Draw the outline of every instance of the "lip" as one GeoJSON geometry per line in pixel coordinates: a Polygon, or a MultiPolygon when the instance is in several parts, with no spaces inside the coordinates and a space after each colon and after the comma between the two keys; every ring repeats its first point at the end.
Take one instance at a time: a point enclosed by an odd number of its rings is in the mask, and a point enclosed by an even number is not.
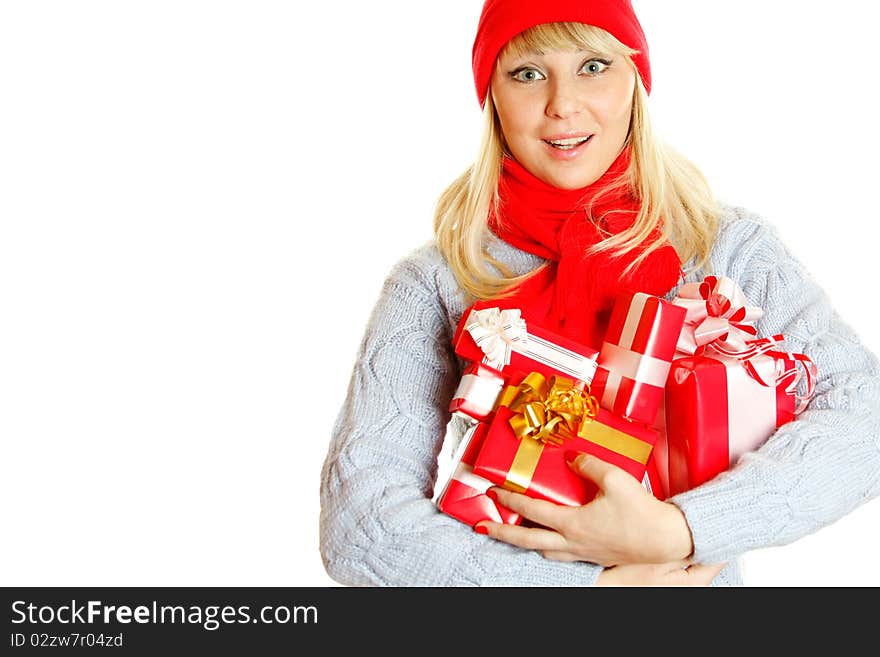
{"type": "Polygon", "coordinates": [[[560,133],[548,136],[542,137],[542,140],[547,141],[559,140],[575,138],[588,137],[592,136],[593,133],[580,132],[574,131],[569,132],[560,133]]]}
{"type": "Polygon", "coordinates": [[[542,142],[548,154],[553,158],[560,161],[570,161],[579,157],[589,146],[592,142],[592,136],[588,133],[573,133],[563,136],[554,136],[551,138],[555,140],[589,136],[590,138],[581,144],[571,149],[565,150],[561,150],[551,145],[545,140],[542,142]]]}

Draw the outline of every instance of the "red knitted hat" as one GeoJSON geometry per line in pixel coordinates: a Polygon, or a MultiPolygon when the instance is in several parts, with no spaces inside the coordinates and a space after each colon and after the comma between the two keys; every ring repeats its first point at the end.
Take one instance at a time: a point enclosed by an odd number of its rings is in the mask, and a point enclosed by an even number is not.
{"type": "Polygon", "coordinates": [[[473,69],[477,94],[481,107],[484,105],[496,59],[505,44],[513,37],[536,25],[554,22],[578,22],[598,27],[610,33],[626,46],[639,51],[633,58],[647,93],[651,91],[651,76],[647,42],[630,0],[485,0],[473,47],[473,69]]]}

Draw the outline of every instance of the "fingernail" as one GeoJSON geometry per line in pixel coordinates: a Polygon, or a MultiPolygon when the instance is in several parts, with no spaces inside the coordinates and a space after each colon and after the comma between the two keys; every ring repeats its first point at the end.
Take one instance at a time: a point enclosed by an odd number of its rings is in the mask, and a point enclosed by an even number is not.
{"type": "Polygon", "coordinates": [[[477,525],[475,526],[474,527],[474,531],[479,534],[484,535],[488,535],[489,531],[487,527],[483,525],[477,525]]]}
{"type": "Polygon", "coordinates": [[[497,502],[498,500],[498,496],[496,491],[492,488],[488,489],[487,488],[486,494],[492,501],[497,502]]]}
{"type": "Polygon", "coordinates": [[[565,461],[569,463],[573,462],[581,453],[574,450],[567,450],[564,455],[565,461]]]}

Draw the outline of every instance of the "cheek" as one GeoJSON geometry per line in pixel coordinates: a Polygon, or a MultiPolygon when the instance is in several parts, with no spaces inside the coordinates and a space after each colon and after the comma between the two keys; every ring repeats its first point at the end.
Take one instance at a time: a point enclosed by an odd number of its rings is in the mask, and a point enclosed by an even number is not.
{"type": "Polygon", "coordinates": [[[525,93],[521,90],[511,90],[504,85],[493,87],[493,97],[498,118],[506,137],[510,140],[514,140],[526,133],[533,132],[536,124],[540,122],[541,114],[541,104],[540,100],[531,95],[525,93]]]}
{"type": "Polygon", "coordinates": [[[602,101],[596,105],[596,113],[601,116],[606,123],[628,122],[631,116],[634,87],[634,81],[630,79],[623,79],[609,85],[606,93],[602,94],[602,101]]]}
{"type": "Polygon", "coordinates": [[[514,102],[507,102],[497,107],[499,119],[504,130],[507,135],[512,138],[516,138],[517,134],[525,129],[529,122],[528,116],[528,112],[524,111],[522,104],[518,104],[514,102]]]}
{"type": "Polygon", "coordinates": [[[526,113],[520,112],[510,112],[503,114],[499,112],[499,120],[503,136],[505,141],[515,152],[522,148],[531,141],[531,135],[535,132],[534,123],[526,113]]]}

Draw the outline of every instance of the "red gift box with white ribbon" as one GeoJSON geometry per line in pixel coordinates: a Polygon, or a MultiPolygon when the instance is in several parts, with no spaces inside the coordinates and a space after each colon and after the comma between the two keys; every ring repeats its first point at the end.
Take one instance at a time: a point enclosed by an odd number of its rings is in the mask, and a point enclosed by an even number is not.
{"type": "Polygon", "coordinates": [[[758,449],[778,428],[791,421],[805,409],[815,390],[816,367],[805,354],[787,353],[781,350],[782,334],[759,339],[753,323],[764,314],[760,308],[748,305],[742,290],[729,278],[708,277],[702,282],[683,286],[674,302],[687,309],[687,317],[666,387],[665,410],[665,449],[668,460],[668,495],[674,495],[704,483],[735,464],[743,454],[758,449]],[[802,379],[804,391],[799,391],[802,379]]]}
{"type": "Polygon", "coordinates": [[[436,505],[443,512],[471,526],[483,520],[509,524],[518,524],[522,521],[520,515],[495,502],[485,494],[486,490],[494,484],[488,480],[473,473],[473,466],[489,428],[488,423],[478,422],[468,427],[455,451],[451,472],[437,499],[436,505]]]}
{"type": "Polygon", "coordinates": [[[592,393],[598,398],[600,406],[623,418],[650,425],[654,423],[664,395],[664,389],[686,314],[684,308],[654,296],[639,292],[622,294],[616,301],[598,358],[598,366],[592,382],[592,393]]]}
{"type": "Polygon", "coordinates": [[[588,383],[592,381],[596,366],[598,351],[532,323],[527,324],[519,309],[502,310],[496,306],[478,310],[471,309],[464,312],[453,338],[453,345],[456,353],[465,360],[485,365],[502,374],[507,381],[512,377],[522,378],[534,370],[548,376],[561,375],[588,383]]]}
{"type": "Polygon", "coordinates": [[[505,377],[498,371],[481,363],[472,363],[464,371],[458,387],[453,395],[449,408],[452,413],[479,421],[487,420],[494,410],[495,403],[505,383],[505,377]]]}

